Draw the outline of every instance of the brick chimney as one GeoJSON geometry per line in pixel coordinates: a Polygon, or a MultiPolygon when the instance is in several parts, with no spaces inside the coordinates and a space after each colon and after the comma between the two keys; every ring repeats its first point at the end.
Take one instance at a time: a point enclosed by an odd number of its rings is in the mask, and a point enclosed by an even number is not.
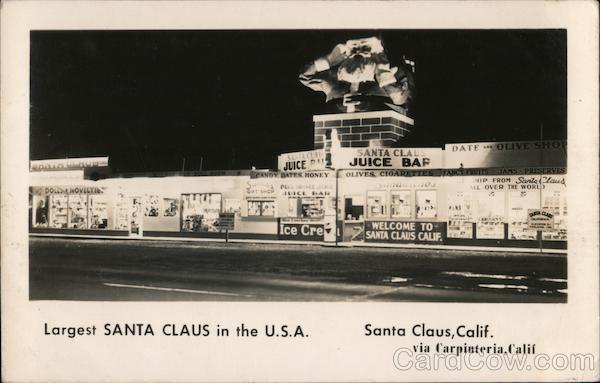
{"type": "Polygon", "coordinates": [[[404,115],[392,110],[385,111],[378,111],[332,114],[318,115],[314,115],[313,119],[314,123],[314,149],[321,149],[325,148],[327,153],[331,146],[331,139],[332,129],[336,129],[341,147],[392,147],[406,135],[414,127],[414,120],[404,115]]]}

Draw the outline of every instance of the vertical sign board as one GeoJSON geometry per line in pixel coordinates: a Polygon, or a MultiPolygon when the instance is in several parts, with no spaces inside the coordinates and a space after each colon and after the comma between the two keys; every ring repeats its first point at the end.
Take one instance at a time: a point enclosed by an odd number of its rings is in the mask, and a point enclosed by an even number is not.
{"type": "Polygon", "coordinates": [[[235,221],[235,213],[225,212],[220,212],[219,215],[219,229],[221,230],[225,230],[226,237],[225,238],[226,242],[229,242],[229,230],[233,230],[234,229],[235,221]]]}
{"type": "Polygon", "coordinates": [[[235,225],[235,213],[222,212],[220,213],[219,214],[219,228],[222,230],[233,230],[235,225]]]}
{"type": "Polygon", "coordinates": [[[554,229],[554,215],[551,211],[544,209],[528,209],[527,223],[528,229],[545,231],[549,231],[554,229]]]}
{"type": "Polygon", "coordinates": [[[445,227],[443,222],[407,221],[365,221],[365,242],[403,243],[419,243],[442,244],[444,241],[445,227]]]}

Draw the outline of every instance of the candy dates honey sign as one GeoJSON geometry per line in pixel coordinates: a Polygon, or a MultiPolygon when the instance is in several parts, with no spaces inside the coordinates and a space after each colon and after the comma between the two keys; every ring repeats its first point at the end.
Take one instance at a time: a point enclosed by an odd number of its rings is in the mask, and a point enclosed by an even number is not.
{"type": "Polygon", "coordinates": [[[439,244],[443,243],[445,230],[442,222],[401,221],[400,221],[365,221],[365,242],[402,243],[424,243],[439,244]]]}
{"type": "Polygon", "coordinates": [[[527,221],[527,225],[528,229],[539,230],[543,230],[545,231],[554,229],[554,215],[551,211],[543,209],[528,209],[527,221]]]}

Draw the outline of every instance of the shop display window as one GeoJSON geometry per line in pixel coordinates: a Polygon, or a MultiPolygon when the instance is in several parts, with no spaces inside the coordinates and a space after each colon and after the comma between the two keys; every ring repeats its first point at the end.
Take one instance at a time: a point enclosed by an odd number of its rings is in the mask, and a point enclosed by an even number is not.
{"type": "Polygon", "coordinates": [[[367,191],[367,206],[368,218],[382,218],[386,217],[387,212],[386,205],[385,191],[367,191]]]}
{"type": "Polygon", "coordinates": [[[163,201],[163,216],[168,217],[173,217],[177,216],[179,209],[179,201],[178,199],[170,198],[164,198],[163,201]]]}
{"type": "Polygon", "coordinates": [[[477,212],[476,235],[477,239],[504,239],[505,206],[505,197],[504,192],[494,191],[489,192],[476,192],[477,204],[477,212]]]}
{"type": "Polygon", "coordinates": [[[416,190],[416,219],[433,219],[437,217],[437,192],[434,190],[416,190]]]}
{"type": "Polygon", "coordinates": [[[325,211],[324,203],[325,199],[316,197],[309,197],[307,198],[290,198],[289,200],[288,217],[309,218],[323,218],[325,211]]]}
{"type": "Polygon", "coordinates": [[[115,221],[114,228],[117,230],[129,230],[130,225],[129,220],[129,200],[121,193],[117,193],[115,200],[115,204],[114,213],[115,221]]]}
{"type": "Polygon", "coordinates": [[[145,212],[145,216],[150,217],[158,217],[160,209],[159,202],[160,201],[158,196],[154,195],[150,195],[146,197],[145,212]]]}
{"type": "Polygon", "coordinates": [[[78,229],[85,229],[88,227],[87,218],[88,209],[87,206],[87,195],[71,194],[68,199],[69,213],[69,223],[68,227],[78,229]]]}
{"type": "Polygon", "coordinates": [[[130,205],[131,209],[131,213],[130,215],[131,219],[130,232],[134,234],[141,234],[143,208],[142,199],[141,197],[131,197],[131,203],[130,205]]]}
{"type": "Polygon", "coordinates": [[[58,195],[50,195],[50,218],[49,227],[54,228],[68,228],[68,196],[66,195],[56,194],[58,195]]]}
{"type": "Polygon", "coordinates": [[[524,190],[522,191],[511,191],[508,195],[509,199],[508,222],[508,238],[514,240],[537,240],[537,231],[535,230],[528,229],[528,209],[539,208],[539,191],[535,190],[524,190]]]}
{"type": "Polygon", "coordinates": [[[108,215],[107,200],[104,195],[89,195],[89,228],[92,229],[106,229],[108,226],[108,215]]]}
{"type": "Polygon", "coordinates": [[[543,231],[542,236],[544,240],[560,240],[567,241],[567,206],[566,202],[565,189],[560,190],[544,190],[542,194],[542,208],[552,211],[554,215],[554,227],[552,231],[543,231]]]}
{"type": "Polygon", "coordinates": [[[410,190],[392,190],[391,193],[391,218],[411,218],[411,194],[410,190]]]}
{"type": "Polygon", "coordinates": [[[306,218],[322,218],[324,215],[324,198],[300,198],[301,204],[301,217],[306,218]]]}
{"type": "Polygon", "coordinates": [[[234,213],[238,215],[240,215],[241,211],[241,200],[239,199],[224,199],[223,202],[223,212],[230,213],[234,213]]]}
{"type": "Polygon", "coordinates": [[[215,232],[219,231],[218,227],[219,215],[221,211],[221,194],[217,193],[195,193],[191,194],[181,194],[182,208],[182,227],[182,231],[203,232],[215,232]]]}
{"type": "Polygon", "coordinates": [[[447,236],[449,238],[459,238],[472,239],[473,235],[474,209],[474,203],[472,193],[466,193],[462,191],[447,194],[448,215],[447,236]]]}
{"type": "Polygon", "coordinates": [[[262,215],[265,216],[271,216],[271,217],[275,216],[275,202],[273,201],[264,201],[262,205],[262,215]]]}
{"type": "Polygon", "coordinates": [[[290,217],[299,217],[300,215],[300,206],[301,200],[298,198],[289,198],[288,201],[288,211],[287,216],[290,217]]]}
{"type": "Polygon", "coordinates": [[[33,216],[33,227],[48,227],[48,212],[49,214],[48,207],[48,196],[34,196],[32,201],[34,209],[33,216]]]}
{"type": "Polygon", "coordinates": [[[348,221],[362,221],[364,218],[364,196],[358,195],[349,195],[344,197],[344,219],[348,221]]]}
{"type": "Polygon", "coordinates": [[[248,216],[258,216],[275,217],[275,203],[273,200],[263,201],[254,201],[248,200],[248,216]]]}

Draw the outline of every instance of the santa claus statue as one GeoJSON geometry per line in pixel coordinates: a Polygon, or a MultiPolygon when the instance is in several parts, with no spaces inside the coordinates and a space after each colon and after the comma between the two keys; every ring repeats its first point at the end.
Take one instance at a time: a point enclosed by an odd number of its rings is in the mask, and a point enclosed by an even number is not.
{"type": "Polygon", "coordinates": [[[404,59],[404,63],[397,67],[391,67],[383,48],[381,40],[375,37],[363,39],[350,40],[343,44],[339,44],[327,55],[319,58],[307,65],[300,77],[301,83],[314,90],[324,92],[326,96],[326,102],[335,106],[339,111],[352,112],[392,109],[404,114],[408,114],[414,91],[414,62],[404,59]]]}

